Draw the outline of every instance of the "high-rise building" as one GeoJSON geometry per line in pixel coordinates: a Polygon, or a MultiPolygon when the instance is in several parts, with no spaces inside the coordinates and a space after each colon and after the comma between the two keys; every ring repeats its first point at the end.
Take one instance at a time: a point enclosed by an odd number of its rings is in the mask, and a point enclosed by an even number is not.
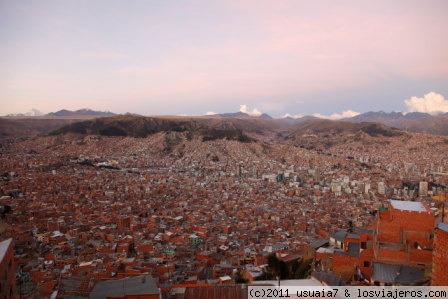
{"type": "Polygon", "coordinates": [[[386,187],[384,182],[378,182],[378,194],[384,195],[386,192],[386,187]]]}
{"type": "Polygon", "coordinates": [[[428,182],[422,181],[419,184],[419,196],[427,196],[428,194],[428,182]]]}

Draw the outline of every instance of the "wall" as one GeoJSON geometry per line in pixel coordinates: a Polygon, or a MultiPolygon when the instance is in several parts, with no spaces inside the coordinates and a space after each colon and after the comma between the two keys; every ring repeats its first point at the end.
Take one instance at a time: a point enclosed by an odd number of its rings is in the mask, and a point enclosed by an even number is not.
{"type": "Polygon", "coordinates": [[[448,232],[440,229],[436,229],[435,232],[434,242],[433,261],[431,285],[438,286],[448,286],[448,232]]]}
{"type": "Polygon", "coordinates": [[[11,298],[16,298],[15,272],[14,254],[13,247],[12,238],[4,241],[0,242],[0,247],[6,248],[3,258],[0,262],[0,298],[10,299],[11,298]]]}

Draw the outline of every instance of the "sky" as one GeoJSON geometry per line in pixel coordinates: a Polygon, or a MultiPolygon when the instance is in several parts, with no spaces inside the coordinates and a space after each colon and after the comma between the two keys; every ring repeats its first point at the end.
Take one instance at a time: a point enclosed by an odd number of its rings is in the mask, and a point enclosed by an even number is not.
{"type": "Polygon", "coordinates": [[[75,1],[47,0],[0,0],[0,115],[27,112],[34,108],[47,113],[64,109],[75,110],[83,108],[120,113],[130,112],[145,115],[200,115],[241,111],[255,115],[266,113],[274,117],[310,115],[339,118],[369,111],[448,112],[448,1],[442,0],[368,0],[364,1],[240,0],[159,0],[79,0],[75,1]]]}

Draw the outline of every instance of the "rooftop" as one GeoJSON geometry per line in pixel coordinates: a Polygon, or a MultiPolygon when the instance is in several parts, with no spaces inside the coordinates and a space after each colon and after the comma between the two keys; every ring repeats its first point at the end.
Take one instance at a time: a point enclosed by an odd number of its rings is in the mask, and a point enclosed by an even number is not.
{"type": "Polygon", "coordinates": [[[372,279],[388,283],[393,283],[403,285],[413,285],[423,280],[424,278],[424,270],[419,268],[402,265],[389,264],[385,263],[380,263],[374,262],[373,264],[372,279]]]}
{"type": "Polygon", "coordinates": [[[405,201],[395,200],[390,200],[390,202],[393,208],[399,210],[409,211],[418,212],[426,212],[426,209],[424,205],[420,202],[405,201]]]}
{"type": "Polygon", "coordinates": [[[437,224],[437,228],[442,230],[446,232],[448,232],[448,223],[443,223],[441,222],[437,224]]]}
{"type": "Polygon", "coordinates": [[[0,261],[2,261],[9,247],[12,242],[12,238],[11,238],[4,241],[0,242],[0,261]]]}
{"type": "Polygon", "coordinates": [[[160,292],[156,285],[155,281],[150,275],[146,275],[116,280],[111,280],[98,283],[94,288],[90,294],[89,298],[104,298],[113,295],[117,296],[130,295],[160,294],[160,292]]]}
{"type": "Polygon", "coordinates": [[[320,239],[322,240],[318,240],[314,242],[313,242],[307,246],[309,246],[314,248],[318,248],[326,245],[330,242],[329,241],[325,239],[320,239]]]}

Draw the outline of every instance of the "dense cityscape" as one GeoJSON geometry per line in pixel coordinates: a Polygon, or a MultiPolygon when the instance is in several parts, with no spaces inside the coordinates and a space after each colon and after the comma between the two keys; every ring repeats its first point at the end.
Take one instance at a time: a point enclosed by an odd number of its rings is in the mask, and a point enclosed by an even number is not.
{"type": "Polygon", "coordinates": [[[98,0],[90,1],[0,0],[0,299],[244,299],[267,298],[448,298],[448,0],[300,1],[217,0],[143,1],[98,0]]]}
{"type": "Polygon", "coordinates": [[[448,178],[448,162],[446,137],[409,132],[396,136],[372,136],[362,132],[347,136],[343,141],[316,149],[303,139],[318,138],[309,135],[279,140],[275,134],[249,134],[253,141],[204,138],[187,132],[163,131],[141,138],[68,133],[21,139],[4,139],[1,149],[1,165],[0,203],[4,210],[0,228],[2,260],[14,260],[2,279],[11,286],[0,288],[6,298],[102,298],[102,291],[123,292],[120,298],[126,298],[125,283],[131,291],[133,284],[141,284],[147,298],[248,298],[244,288],[238,287],[259,281],[306,280],[331,285],[448,285],[447,261],[448,223],[445,206],[448,178]]]}

